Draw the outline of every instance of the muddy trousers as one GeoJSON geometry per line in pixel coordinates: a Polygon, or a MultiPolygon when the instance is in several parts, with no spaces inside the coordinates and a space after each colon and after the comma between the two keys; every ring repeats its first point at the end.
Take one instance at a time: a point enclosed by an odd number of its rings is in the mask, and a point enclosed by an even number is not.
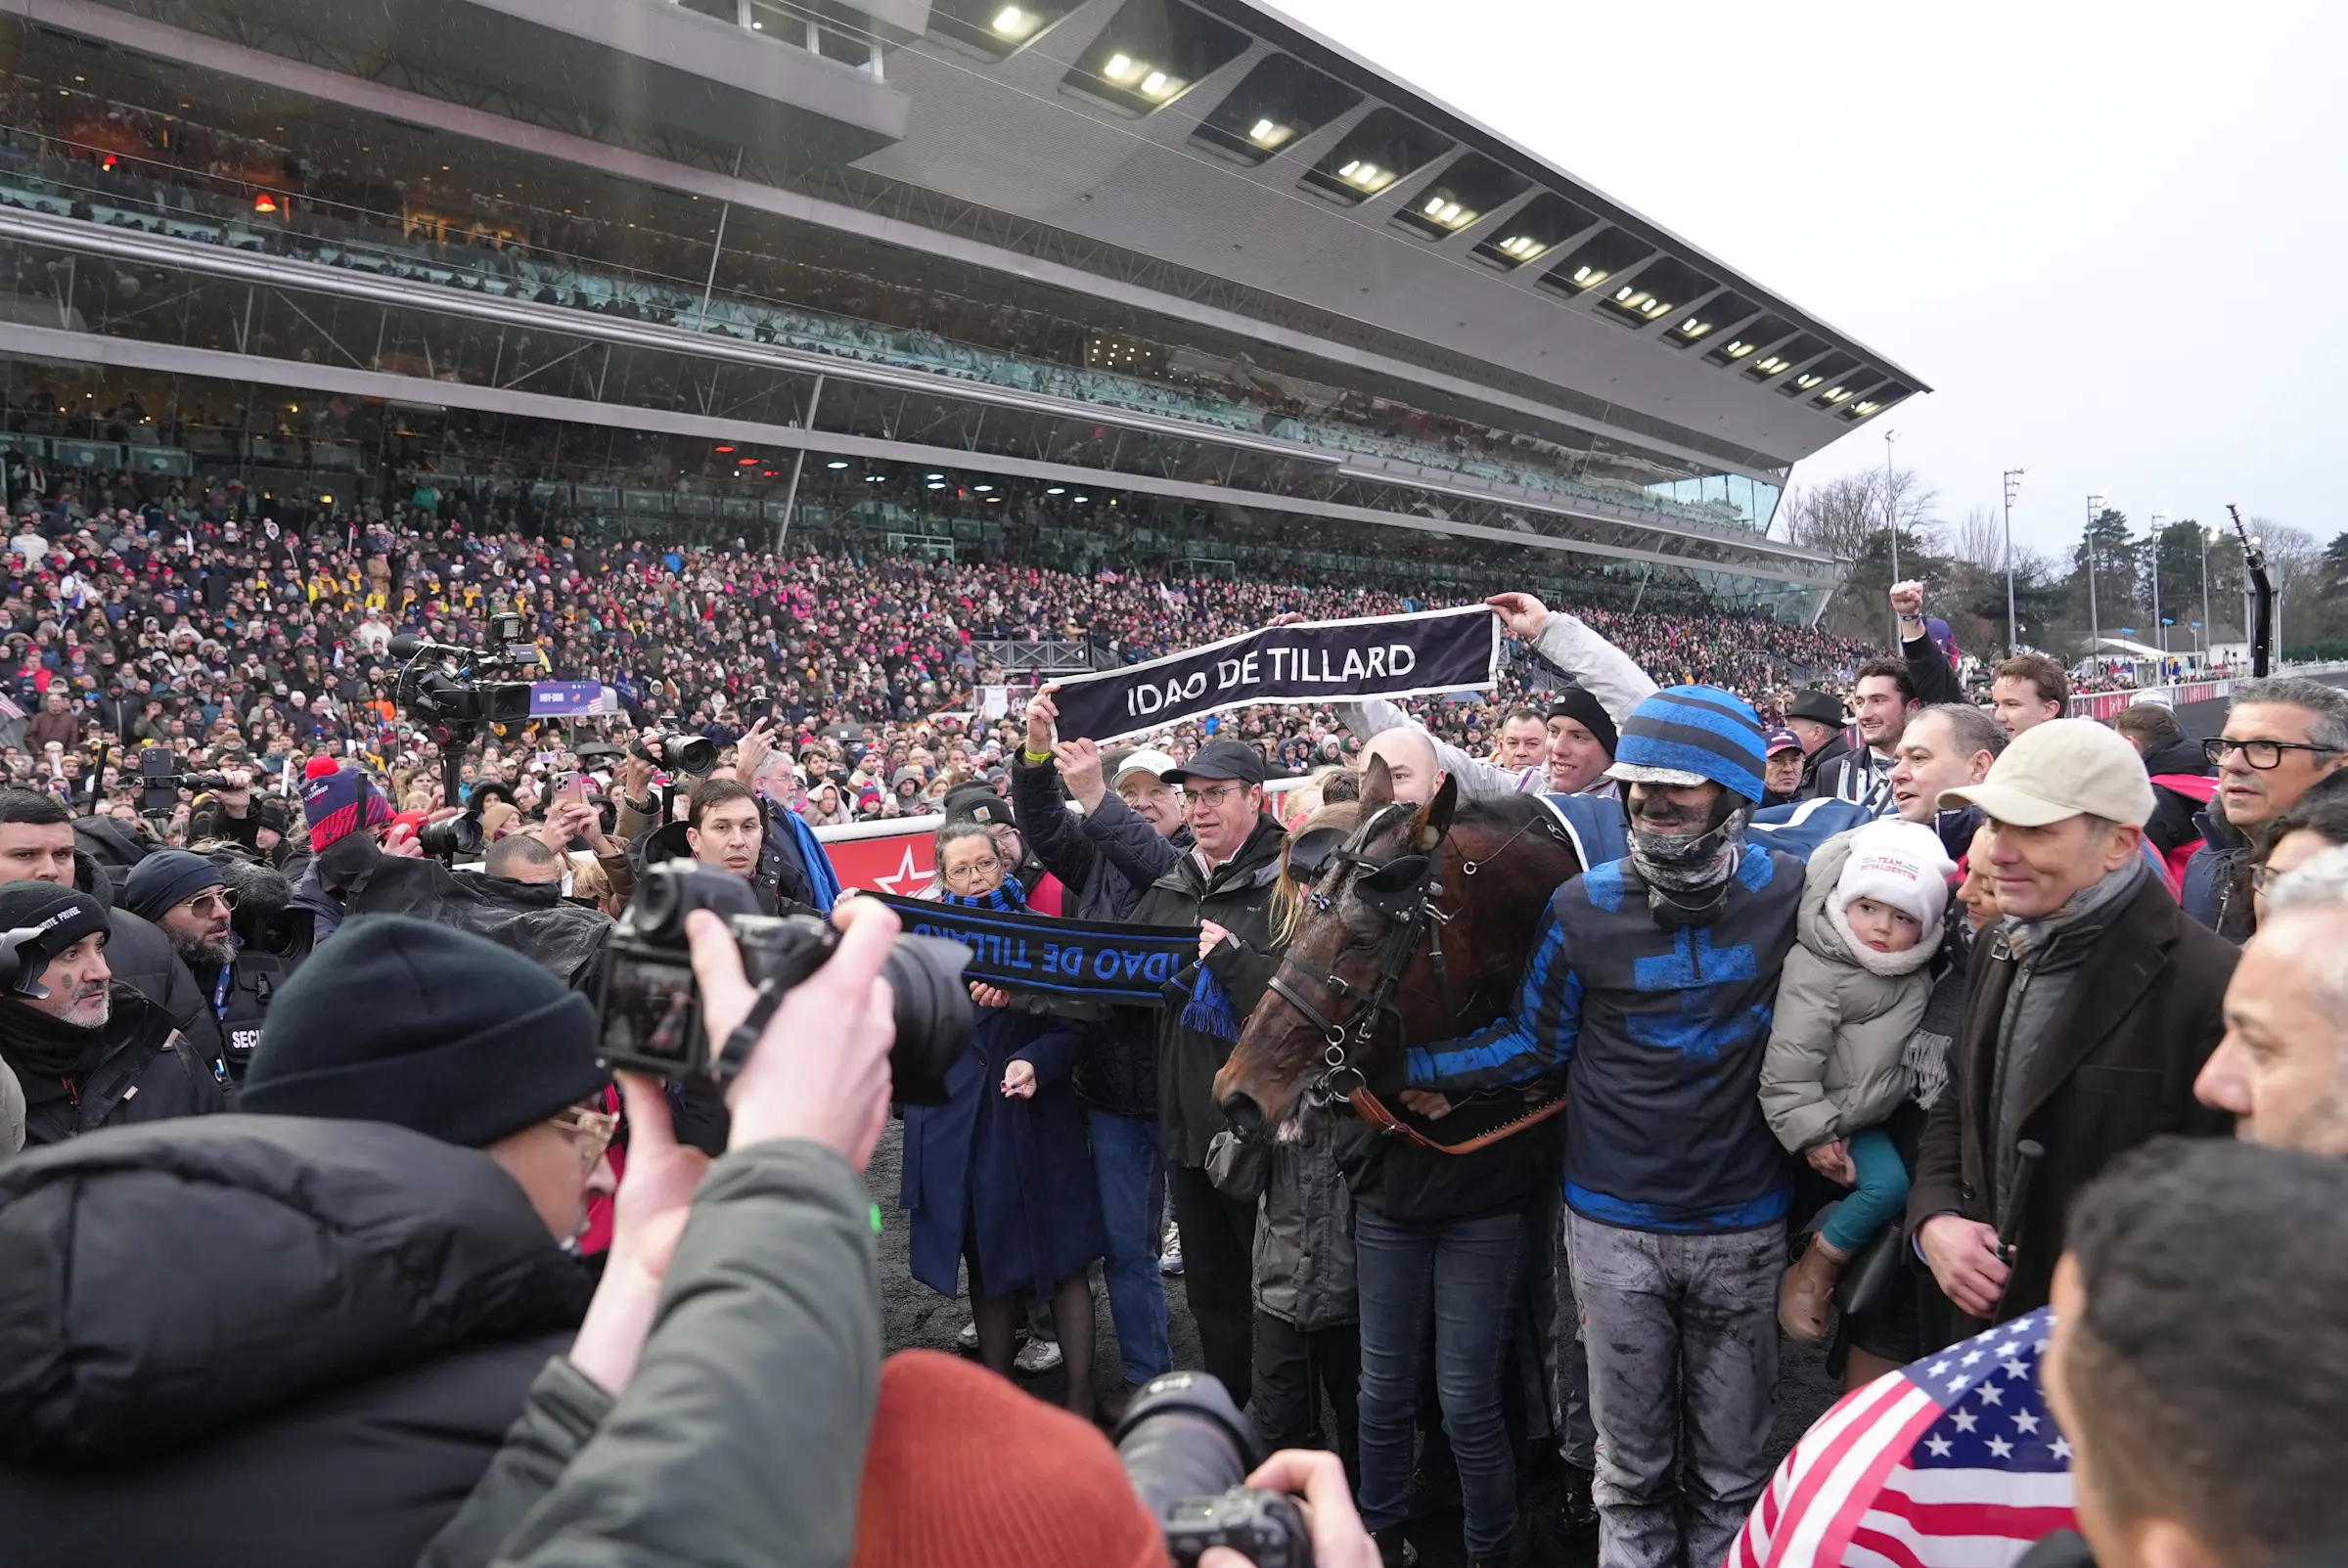
{"type": "Polygon", "coordinates": [[[1614,1568],[1717,1568],[1769,1479],[1778,1359],[1777,1291],[1785,1257],[1784,1225],[1712,1235],[1654,1232],[1608,1226],[1569,1211],[1565,1227],[1573,1290],[1580,1303],[1598,1445],[1594,1495],[1601,1520],[1600,1561],[1614,1568]]]}

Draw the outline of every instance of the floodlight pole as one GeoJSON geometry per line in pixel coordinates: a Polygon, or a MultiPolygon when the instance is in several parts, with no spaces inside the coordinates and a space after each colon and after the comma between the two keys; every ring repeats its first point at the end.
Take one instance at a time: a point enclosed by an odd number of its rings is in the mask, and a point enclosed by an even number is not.
{"type": "Polygon", "coordinates": [[[2161,615],[2158,575],[2160,560],[2161,526],[2167,515],[2156,511],[2149,518],[2151,555],[2150,571],[2152,620],[2161,677],[2165,680],[2166,638],[2164,622],[2161,615]]]}
{"type": "Polygon", "coordinates": [[[2092,492],[2088,497],[2088,525],[2085,535],[2087,574],[2091,615],[2091,661],[2100,657],[2100,639],[2096,578],[2096,564],[2093,530],[2106,498],[2092,492]]]}
{"type": "MultiPolygon", "coordinates": [[[[1893,473],[1893,443],[1899,437],[1896,430],[1887,429],[1882,432],[1885,443],[1885,489],[1884,506],[1890,541],[1891,582],[1896,586],[1901,580],[1896,512],[1894,506],[1893,473]]],[[[1893,620],[1894,645],[1899,647],[1902,639],[1896,611],[1893,620]]]]}
{"type": "Polygon", "coordinates": [[[2018,654],[2018,622],[2016,614],[2010,522],[2011,507],[2018,491],[2019,483],[2026,470],[2018,467],[2003,472],[2005,531],[2005,561],[2009,623],[2009,657],[2018,654]]]}
{"type": "Polygon", "coordinates": [[[2208,672],[2210,661],[2210,613],[2208,550],[2212,529],[2206,526],[2198,526],[2201,547],[2201,608],[2200,643],[2204,675],[2208,672]]]}

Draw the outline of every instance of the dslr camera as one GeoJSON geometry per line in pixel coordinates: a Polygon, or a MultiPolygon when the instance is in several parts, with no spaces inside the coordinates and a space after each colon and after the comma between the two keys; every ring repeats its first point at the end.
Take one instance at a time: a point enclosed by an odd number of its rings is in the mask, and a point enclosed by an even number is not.
{"type": "MultiPolygon", "coordinates": [[[[742,877],[688,862],[666,861],[648,866],[610,941],[598,1002],[598,1053],[605,1064],[677,1081],[709,1071],[711,1059],[684,927],[691,912],[704,909],[724,918],[740,950],[746,978],[755,986],[770,981],[786,992],[819,970],[837,948],[841,934],[828,922],[812,916],[768,917],[760,913],[754,892],[742,877]]],[[[964,944],[933,937],[900,934],[882,968],[894,997],[895,1039],[890,1057],[895,1099],[906,1104],[934,1105],[947,1101],[946,1072],[968,1048],[975,1016],[962,974],[971,955],[964,944]]]]}
{"type": "Polygon", "coordinates": [[[661,735],[652,747],[641,738],[631,739],[628,747],[629,753],[671,773],[684,773],[698,778],[709,775],[716,765],[717,748],[711,741],[700,736],[681,733],[661,735]]]}
{"type": "Polygon", "coordinates": [[[1220,1546],[1234,1550],[1259,1568],[1312,1568],[1310,1535],[1296,1501],[1287,1495],[1244,1486],[1244,1477],[1265,1457],[1263,1442],[1251,1419],[1238,1409],[1220,1380],[1206,1373],[1179,1371],[1153,1378],[1133,1399],[1114,1432],[1118,1456],[1134,1490],[1158,1522],[1175,1568],[1191,1568],[1208,1548],[1220,1546]]]}

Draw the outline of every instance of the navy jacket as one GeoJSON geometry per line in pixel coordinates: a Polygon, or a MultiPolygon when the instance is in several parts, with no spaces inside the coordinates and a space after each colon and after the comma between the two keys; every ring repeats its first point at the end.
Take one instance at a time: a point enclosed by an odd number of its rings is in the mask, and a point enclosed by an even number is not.
{"type": "Polygon", "coordinates": [[[1805,871],[1801,859],[1748,843],[1719,918],[1708,926],[1669,929],[1658,923],[1628,859],[1601,864],[1560,887],[1544,915],[1513,1016],[1473,1035],[1408,1053],[1412,1086],[1449,1091],[1519,1084],[1562,1070],[1568,1075],[1563,1196],[1577,1212],[1602,1223],[1650,1231],[1723,1232],[1760,1228],[1785,1216],[1791,1193],[1791,1168],[1760,1112],[1758,1086],[1782,966],[1792,942],[1805,871]]]}

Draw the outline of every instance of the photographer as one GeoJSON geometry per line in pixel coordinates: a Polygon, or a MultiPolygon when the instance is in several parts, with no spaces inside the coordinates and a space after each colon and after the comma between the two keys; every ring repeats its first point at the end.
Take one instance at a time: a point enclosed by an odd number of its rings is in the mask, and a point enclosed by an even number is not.
{"type": "MultiPolygon", "coordinates": [[[[971,1559],[1139,1567],[1166,1560],[1106,1481],[1106,1441],[1087,1425],[969,1367],[937,1378],[930,1357],[881,1373],[877,1245],[861,1172],[886,1126],[893,1000],[880,973],[900,926],[893,911],[859,899],[835,917],[844,935],[833,959],[788,994],[726,1093],[735,1117],[730,1152],[708,1168],[663,1142],[631,1151],[609,1267],[571,1355],[549,1365],[481,1485],[422,1559],[424,1568],[630,1563],[640,1568],[766,1568],[772,1564],[954,1567],[950,1543],[968,1542],[971,1559]],[[1004,1466],[1004,1431],[1001,1421],[1040,1425],[1036,1464],[1004,1466]],[[1080,1491],[1086,1504],[1081,1532],[1068,1498],[1080,1491]]],[[[1355,1517],[1334,1456],[1281,1453],[1256,1471],[1254,1484],[1301,1494],[1320,1568],[1374,1568],[1377,1554],[1355,1517]]],[[[755,996],[722,920],[696,911],[686,924],[706,1031],[714,1044],[747,1016],[755,996]]],[[[653,1085],[623,1075],[632,1121],[660,1126],[653,1085]]],[[[1200,1568],[1247,1568],[1236,1554],[1208,1552],[1200,1568]]]]}
{"type": "Polygon", "coordinates": [[[312,944],[324,944],[341,924],[349,898],[364,888],[385,854],[414,858],[422,852],[413,833],[403,829],[394,833],[392,809],[366,775],[354,768],[338,767],[330,757],[312,759],[302,788],[304,818],[308,826],[312,862],[294,887],[293,906],[309,912],[313,918],[312,944]]]}
{"type": "Polygon", "coordinates": [[[245,769],[227,769],[222,772],[223,785],[197,796],[189,808],[188,840],[222,839],[237,843],[257,854],[266,849],[260,840],[265,821],[252,800],[252,777],[245,769]]]}

